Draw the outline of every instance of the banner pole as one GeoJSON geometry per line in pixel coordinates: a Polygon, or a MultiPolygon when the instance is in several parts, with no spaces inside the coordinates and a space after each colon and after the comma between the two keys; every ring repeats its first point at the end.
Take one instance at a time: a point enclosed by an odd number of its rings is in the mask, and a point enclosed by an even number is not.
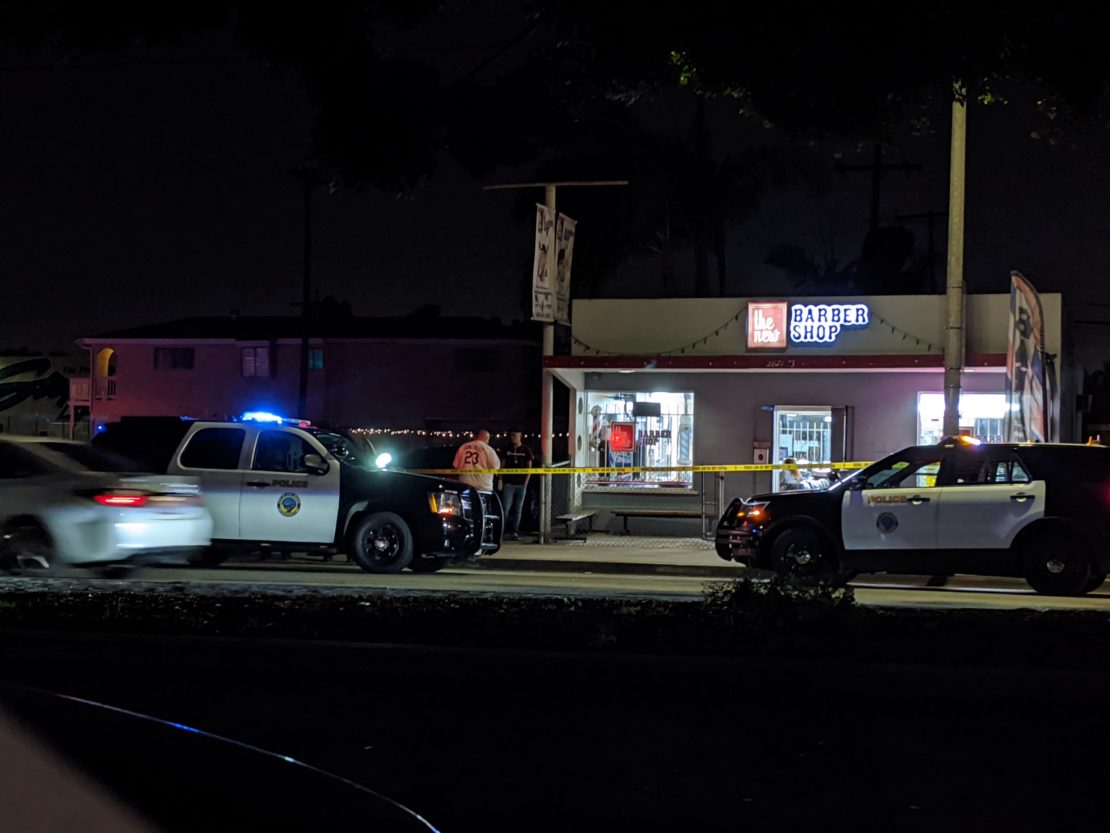
{"type": "MultiPolygon", "coordinates": [[[[551,371],[544,365],[542,369],[541,430],[541,456],[543,469],[550,468],[552,461],[553,405],[553,379],[551,371]]],[[[552,513],[551,475],[545,474],[541,479],[541,490],[540,525],[538,543],[543,544],[550,542],[552,513]]],[[[545,359],[554,355],[554,322],[544,322],[543,327],[542,354],[545,359]]],[[[553,222],[557,222],[556,207],[556,185],[547,183],[544,187],[546,208],[553,222]]],[[[554,251],[553,246],[549,256],[549,267],[554,251]]],[[[549,268],[549,273],[554,279],[554,274],[549,268]]]]}

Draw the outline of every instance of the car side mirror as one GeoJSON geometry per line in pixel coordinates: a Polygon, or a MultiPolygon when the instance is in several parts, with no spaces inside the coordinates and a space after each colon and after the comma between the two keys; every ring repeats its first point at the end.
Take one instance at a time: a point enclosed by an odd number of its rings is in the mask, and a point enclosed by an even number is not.
{"type": "Polygon", "coordinates": [[[306,454],[303,460],[303,464],[306,470],[313,474],[320,475],[326,474],[329,469],[327,462],[317,454],[306,454]]]}

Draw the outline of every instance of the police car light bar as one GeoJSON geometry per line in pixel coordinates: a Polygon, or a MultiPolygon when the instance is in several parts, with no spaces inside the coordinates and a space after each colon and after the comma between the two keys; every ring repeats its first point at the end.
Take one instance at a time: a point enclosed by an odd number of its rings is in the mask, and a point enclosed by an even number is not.
{"type": "Polygon", "coordinates": [[[273,413],[262,411],[252,411],[250,412],[244,412],[239,419],[244,422],[256,422],[281,424],[287,420],[273,413]]]}
{"type": "Polygon", "coordinates": [[[313,424],[309,421],[304,419],[283,417],[273,413],[264,411],[252,411],[241,414],[238,421],[274,424],[287,424],[302,428],[311,428],[313,424]]]}

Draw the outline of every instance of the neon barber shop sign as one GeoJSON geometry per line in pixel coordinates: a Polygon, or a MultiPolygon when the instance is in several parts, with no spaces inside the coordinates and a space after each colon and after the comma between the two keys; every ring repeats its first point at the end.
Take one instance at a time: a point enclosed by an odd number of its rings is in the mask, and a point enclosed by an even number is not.
{"type": "Polygon", "coordinates": [[[788,330],[790,342],[796,344],[833,344],[845,328],[865,328],[870,322],[870,310],[866,304],[804,304],[792,303],[789,308],[789,321],[788,330]]]}

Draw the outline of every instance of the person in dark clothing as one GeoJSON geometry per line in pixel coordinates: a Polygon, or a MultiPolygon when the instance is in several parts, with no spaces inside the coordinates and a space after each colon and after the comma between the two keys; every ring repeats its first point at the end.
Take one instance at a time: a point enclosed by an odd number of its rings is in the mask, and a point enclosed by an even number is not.
{"type": "MultiPolygon", "coordinates": [[[[526,496],[530,474],[504,474],[502,478],[502,487],[501,498],[503,504],[506,530],[505,537],[509,540],[519,540],[519,527],[526,496]]],[[[510,444],[501,452],[502,468],[531,468],[534,464],[535,455],[529,447],[523,444],[521,431],[510,432],[510,444]]]]}

